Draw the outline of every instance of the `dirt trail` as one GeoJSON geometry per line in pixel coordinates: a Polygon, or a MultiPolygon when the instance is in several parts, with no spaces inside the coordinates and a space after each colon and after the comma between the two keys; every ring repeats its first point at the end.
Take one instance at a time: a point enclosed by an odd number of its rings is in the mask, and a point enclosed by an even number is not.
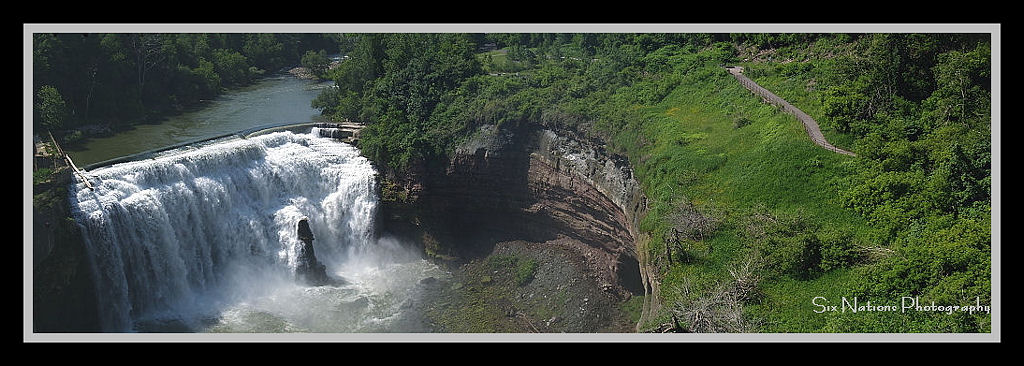
{"type": "Polygon", "coordinates": [[[783,110],[796,116],[801,122],[813,142],[818,145],[834,152],[851,156],[856,156],[855,153],[841,149],[831,144],[826,140],[821,131],[817,122],[808,115],[781,98],[751,80],[742,74],[744,68],[736,66],[726,68],[744,87],[773,104],[781,106],[783,110]]]}

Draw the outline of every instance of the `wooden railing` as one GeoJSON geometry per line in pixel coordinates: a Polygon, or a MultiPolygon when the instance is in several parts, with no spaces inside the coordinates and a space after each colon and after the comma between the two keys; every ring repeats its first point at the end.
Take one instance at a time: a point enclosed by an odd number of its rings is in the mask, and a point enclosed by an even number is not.
{"type": "Polygon", "coordinates": [[[77,168],[70,156],[64,152],[55,139],[49,131],[47,131],[51,141],[56,149],[58,154],[62,156],[65,161],[67,162],[74,172],[78,174],[82,180],[90,190],[94,190],[94,188],[85,174],[77,168]]]}
{"type": "Polygon", "coordinates": [[[727,67],[727,70],[746,88],[767,102],[781,107],[784,111],[794,115],[803,125],[805,130],[813,142],[817,145],[837,153],[843,154],[856,157],[855,153],[841,149],[829,143],[823,135],[817,122],[807,114],[776,95],[770,91],[762,87],[742,74],[742,68],[727,67]]]}

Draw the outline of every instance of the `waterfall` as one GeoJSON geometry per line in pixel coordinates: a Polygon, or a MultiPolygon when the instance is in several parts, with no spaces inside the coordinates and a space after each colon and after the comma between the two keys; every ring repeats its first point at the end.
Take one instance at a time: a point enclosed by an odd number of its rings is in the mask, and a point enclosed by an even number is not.
{"type": "Polygon", "coordinates": [[[104,331],[132,331],[141,319],[202,313],[270,292],[277,286],[293,286],[297,251],[301,246],[295,227],[300,218],[307,218],[315,236],[315,253],[330,274],[338,275],[347,263],[373,252],[373,226],[377,205],[373,166],[352,146],[315,135],[279,132],[245,139],[238,138],[172,150],[151,159],[113,165],[88,172],[94,191],[77,181],[70,192],[74,216],[82,228],[95,280],[104,331]]]}

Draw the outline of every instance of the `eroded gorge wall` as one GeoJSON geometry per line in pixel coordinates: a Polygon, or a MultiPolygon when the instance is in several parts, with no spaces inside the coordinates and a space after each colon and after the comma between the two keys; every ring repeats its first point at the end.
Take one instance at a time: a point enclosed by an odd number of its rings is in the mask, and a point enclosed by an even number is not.
{"type": "Polygon", "coordinates": [[[441,259],[455,262],[486,256],[496,242],[518,240],[542,243],[566,236],[581,244],[592,273],[613,293],[623,299],[652,292],[637,249],[638,235],[635,228],[646,207],[645,198],[633,177],[627,161],[606,154],[601,145],[530,125],[513,128],[500,128],[486,124],[459,147],[446,167],[416,170],[399,184],[403,192],[401,200],[384,200],[382,226],[422,243],[427,253],[441,259]]]}

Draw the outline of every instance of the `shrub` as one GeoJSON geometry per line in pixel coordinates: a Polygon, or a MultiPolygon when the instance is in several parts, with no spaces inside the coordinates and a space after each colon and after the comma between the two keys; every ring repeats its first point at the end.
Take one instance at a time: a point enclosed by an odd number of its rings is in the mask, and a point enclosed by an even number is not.
{"type": "Polygon", "coordinates": [[[845,267],[853,263],[858,257],[853,243],[852,236],[849,232],[830,230],[824,230],[819,236],[821,243],[821,258],[820,267],[821,271],[827,271],[840,268],[845,267]]]}
{"type": "Polygon", "coordinates": [[[733,123],[733,127],[738,129],[748,125],[754,122],[745,116],[739,116],[734,118],[733,123]]]}
{"type": "Polygon", "coordinates": [[[301,65],[309,70],[311,74],[312,74],[318,78],[322,78],[326,77],[326,72],[331,62],[327,55],[325,50],[321,50],[318,52],[312,50],[308,50],[301,58],[301,65]]]}
{"type": "Polygon", "coordinates": [[[522,286],[528,283],[534,279],[538,265],[538,261],[531,259],[522,261],[518,261],[516,267],[516,271],[515,278],[517,285],[522,286]]]}
{"type": "Polygon", "coordinates": [[[522,259],[509,255],[495,255],[488,258],[486,262],[489,268],[493,271],[498,272],[510,272],[514,277],[515,282],[519,287],[527,284],[534,279],[539,264],[536,260],[530,259],[522,259]]]}
{"type": "Polygon", "coordinates": [[[785,274],[797,279],[804,280],[812,278],[820,273],[820,265],[822,257],[820,240],[813,234],[807,233],[802,233],[791,237],[775,236],[769,238],[766,242],[764,248],[770,260],[782,274],[785,274]]]}
{"type": "Polygon", "coordinates": [[[74,131],[62,137],[62,142],[69,145],[78,142],[83,139],[83,133],[79,130],[74,130],[74,131]]]}
{"type": "Polygon", "coordinates": [[[53,169],[47,168],[41,168],[33,171],[33,184],[40,184],[49,181],[53,173],[53,169]]]}
{"type": "Polygon", "coordinates": [[[48,129],[58,129],[62,128],[69,114],[67,105],[60,93],[55,87],[49,86],[44,86],[37,92],[34,108],[38,118],[37,122],[39,126],[48,129]]]}

